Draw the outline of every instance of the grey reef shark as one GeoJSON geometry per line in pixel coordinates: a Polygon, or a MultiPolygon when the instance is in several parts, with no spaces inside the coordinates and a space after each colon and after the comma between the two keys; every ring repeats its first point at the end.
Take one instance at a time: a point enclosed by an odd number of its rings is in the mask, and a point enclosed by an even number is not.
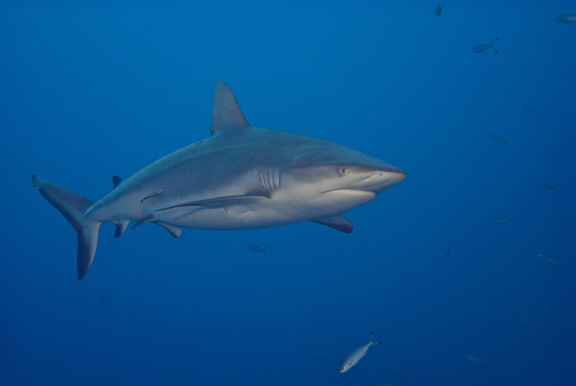
{"type": "Polygon", "coordinates": [[[115,237],[121,236],[132,221],[131,230],[145,223],[153,223],[165,228],[176,238],[180,236],[183,227],[217,230],[237,230],[273,227],[305,221],[312,221],[346,233],[352,232],[353,226],[341,213],[371,201],[379,193],[404,180],[406,173],[397,167],[336,143],[291,133],[254,127],[246,120],[230,88],[221,80],[216,87],[211,137],[189,145],[154,162],[124,180],[117,176],[113,177],[114,190],[96,202],[33,175],[32,184],[70,223],[77,233],[77,272],[79,281],[86,275],[93,261],[97,247],[99,228],[104,221],[116,225],[115,237]]]}

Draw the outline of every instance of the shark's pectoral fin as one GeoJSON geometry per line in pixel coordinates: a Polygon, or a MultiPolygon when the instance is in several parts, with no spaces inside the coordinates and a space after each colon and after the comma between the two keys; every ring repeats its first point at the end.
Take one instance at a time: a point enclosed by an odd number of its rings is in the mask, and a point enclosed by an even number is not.
{"type": "Polygon", "coordinates": [[[123,222],[115,224],[116,226],[116,231],[114,235],[115,239],[119,237],[123,234],[127,227],[129,223],[129,221],[123,221],[123,222]]]}
{"type": "Polygon", "coordinates": [[[327,216],[312,220],[314,222],[324,225],[345,233],[351,233],[353,230],[353,225],[341,214],[337,214],[335,215],[327,216]]]}
{"type": "Polygon", "coordinates": [[[190,206],[207,207],[221,208],[229,206],[242,205],[248,205],[253,202],[257,202],[263,199],[269,199],[271,195],[267,194],[256,193],[258,194],[252,194],[231,196],[227,196],[195,201],[182,203],[170,206],[156,210],[156,211],[160,211],[177,208],[190,206]]]}
{"type": "Polygon", "coordinates": [[[150,213],[148,214],[139,220],[133,225],[129,228],[130,231],[147,222],[149,222],[155,219],[155,217],[153,213],[150,213]]]}
{"type": "Polygon", "coordinates": [[[157,222],[156,224],[166,229],[174,238],[178,238],[181,234],[182,232],[182,228],[180,227],[175,226],[157,222]]]}

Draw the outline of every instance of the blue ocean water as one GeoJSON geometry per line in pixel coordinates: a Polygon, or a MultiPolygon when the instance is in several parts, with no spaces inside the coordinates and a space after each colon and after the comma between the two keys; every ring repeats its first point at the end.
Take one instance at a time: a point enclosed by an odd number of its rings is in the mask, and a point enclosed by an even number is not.
{"type": "Polygon", "coordinates": [[[556,16],[576,12],[575,1],[488,1],[477,2],[441,1],[442,14],[435,16],[437,1],[337,2],[127,2],[0,2],[0,162],[2,173],[0,257],[0,385],[477,385],[576,385],[576,23],[558,23],[556,16]],[[187,229],[177,241],[160,227],[145,225],[114,240],[114,226],[102,225],[95,263],[83,281],[76,281],[76,234],[64,218],[32,188],[30,177],[33,173],[95,200],[112,190],[111,175],[127,177],[165,154],[209,136],[214,89],[219,79],[231,86],[249,122],[256,126],[299,133],[340,143],[396,165],[409,173],[407,179],[367,204],[346,214],[356,229],[348,235],[311,222],[253,231],[211,231],[187,229]],[[381,342],[347,373],[338,372],[349,352],[368,342],[370,331],[381,342]],[[473,45],[494,42],[494,49],[474,54],[473,45]],[[266,255],[248,250],[250,244],[269,245],[266,255]],[[545,191],[542,184],[558,189],[560,193],[545,191]]]}

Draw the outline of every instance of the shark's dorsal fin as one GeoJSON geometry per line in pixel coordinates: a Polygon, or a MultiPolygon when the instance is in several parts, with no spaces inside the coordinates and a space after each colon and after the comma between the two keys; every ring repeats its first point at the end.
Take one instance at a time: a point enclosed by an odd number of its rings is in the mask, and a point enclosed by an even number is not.
{"type": "Polygon", "coordinates": [[[353,231],[353,227],[351,223],[341,214],[337,214],[335,215],[327,216],[319,218],[312,220],[312,221],[332,228],[345,233],[350,233],[353,231]]]}
{"type": "Polygon", "coordinates": [[[115,188],[124,180],[120,177],[115,175],[112,177],[114,188],[115,188]]]}
{"type": "Polygon", "coordinates": [[[237,130],[249,126],[249,124],[242,113],[234,95],[229,87],[224,82],[219,81],[216,88],[214,103],[214,118],[210,130],[212,135],[220,131],[227,130],[237,130]]]}

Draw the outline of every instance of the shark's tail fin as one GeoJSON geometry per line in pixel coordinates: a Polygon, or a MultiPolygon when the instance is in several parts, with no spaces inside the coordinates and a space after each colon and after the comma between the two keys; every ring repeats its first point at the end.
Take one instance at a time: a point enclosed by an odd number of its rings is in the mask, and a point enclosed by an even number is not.
{"type": "Polygon", "coordinates": [[[54,207],[60,211],[73,227],[77,233],[78,243],[77,262],[78,280],[81,280],[87,273],[92,263],[96,250],[98,238],[98,234],[101,222],[89,221],[84,214],[87,209],[94,204],[92,201],[80,195],[51,183],[33,174],[32,181],[34,188],[40,192],[54,207]]]}

